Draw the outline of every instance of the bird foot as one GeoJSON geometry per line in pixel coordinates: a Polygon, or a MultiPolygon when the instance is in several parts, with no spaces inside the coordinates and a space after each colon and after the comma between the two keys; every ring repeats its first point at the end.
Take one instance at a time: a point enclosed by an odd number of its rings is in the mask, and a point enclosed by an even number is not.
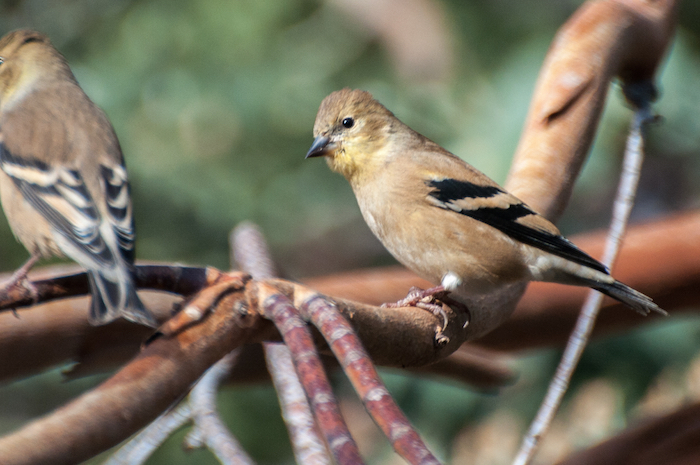
{"type": "MultiPolygon", "coordinates": [[[[9,280],[4,283],[0,289],[0,291],[6,298],[10,298],[10,294],[19,293],[19,295],[12,296],[12,300],[22,300],[26,298],[30,298],[34,305],[39,301],[39,294],[36,286],[29,281],[28,276],[29,271],[39,259],[39,255],[33,254],[22,266],[13,273],[9,280]]],[[[16,316],[16,310],[12,309],[16,316]]]]}
{"type": "Polygon", "coordinates": [[[448,296],[450,291],[446,290],[444,286],[440,285],[424,290],[416,287],[412,287],[406,297],[394,303],[386,303],[381,306],[385,308],[414,307],[420,308],[429,311],[434,315],[442,318],[443,322],[442,327],[436,331],[436,343],[441,346],[446,344],[449,340],[443,333],[447,326],[448,322],[448,316],[443,307],[442,302],[452,307],[456,307],[465,313],[466,320],[462,328],[466,328],[471,318],[468,308],[463,304],[448,296]]]}
{"type": "Polygon", "coordinates": [[[382,304],[382,307],[387,308],[409,307],[416,306],[420,301],[427,302],[436,300],[448,292],[442,285],[424,290],[414,286],[409,291],[406,297],[396,302],[382,304]]]}
{"type": "MultiPolygon", "coordinates": [[[[39,302],[39,293],[36,287],[28,278],[26,272],[23,274],[19,274],[15,272],[8,281],[4,283],[0,289],[0,293],[5,296],[5,298],[15,301],[29,299],[35,304],[39,302]]],[[[13,313],[18,316],[16,309],[12,309],[13,313]]]]}

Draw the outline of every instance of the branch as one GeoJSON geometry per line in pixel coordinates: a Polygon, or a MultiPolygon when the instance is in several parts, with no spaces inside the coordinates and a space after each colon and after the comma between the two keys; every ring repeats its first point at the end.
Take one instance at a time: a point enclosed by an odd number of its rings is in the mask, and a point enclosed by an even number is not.
{"type": "MultiPolygon", "coordinates": [[[[565,350],[539,410],[526,435],[514,463],[520,465],[525,465],[531,462],[538,448],[540,440],[547,432],[569,386],[571,378],[589,340],[604,297],[600,292],[590,290],[572,333],[567,343],[565,350]]],[[[624,166],[613,210],[613,216],[607,238],[604,256],[602,262],[607,268],[612,268],[620,248],[634,202],[643,159],[643,126],[653,119],[648,100],[637,112],[631,125],[624,157],[624,166]]]]}
{"type": "Polygon", "coordinates": [[[283,340],[291,355],[299,380],[303,387],[320,430],[325,436],[328,445],[336,461],[340,464],[358,464],[362,463],[358,448],[348,430],[315,346],[309,329],[302,319],[298,311],[289,299],[272,286],[262,283],[255,288],[262,306],[265,308],[266,316],[274,322],[281,332],[283,340]]]}
{"type": "Polygon", "coordinates": [[[238,348],[226,355],[207,370],[203,376],[193,387],[188,398],[191,409],[191,413],[194,424],[193,428],[185,438],[186,445],[191,448],[208,447],[221,462],[242,465],[246,465],[254,463],[226,427],[218,414],[216,406],[216,398],[219,386],[223,380],[228,374],[238,355],[238,348]]]}
{"type": "MultiPolygon", "coordinates": [[[[324,465],[333,462],[314,421],[313,413],[303,387],[295,370],[292,357],[288,348],[284,344],[270,343],[263,343],[265,363],[278,396],[282,416],[287,427],[297,463],[313,465],[324,465]]],[[[230,239],[232,255],[232,263],[237,263],[241,269],[249,273],[258,280],[275,276],[275,268],[265,238],[254,223],[245,222],[238,225],[232,233],[230,239]]]]}
{"type": "MultiPolygon", "coordinates": [[[[151,331],[138,325],[118,321],[105,326],[94,327],[87,324],[88,298],[55,301],[19,311],[19,319],[9,312],[0,313],[0,381],[29,375],[51,367],[72,362],[76,363],[68,376],[79,376],[100,371],[108,371],[122,365],[134,356],[151,331]]],[[[630,228],[614,271],[617,278],[653,298],[674,317],[684,312],[693,312],[700,301],[700,212],[690,212],[630,228]]],[[[499,351],[514,351],[547,346],[563,346],[572,329],[585,295],[585,289],[546,283],[532,283],[511,318],[477,342],[480,346],[499,351]]],[[[354,271],[305,280],[308,285],[324,294],[351,300],[362,300],[371,305],[399,300],[411,286],[427,287],[425,282],[403,267],[390,267],[354,271]]],[[[656,315],[643,318],[607,298],[593,335],[610,334],[656,321],[656,315]]],[[[253,346],[246,346],[233,369],[231,379],[240,382],[268,379],[260,355],[253,346]]],[[[176,296],[148,292],[143,297],[149,307],[163,322],[171,313],[176,296]]],[[[602,256],[604,233],[590,233],[572,238],[576,244],[594,256],[602,256]]],[[[37,270],[36,274],[55,275],[55,267],[37,270]]],[[[155,268],[148,267],[139,273],[148,273],[155,268]]]]}
{"type": "MultiPolygon", "coordinates": [[[[182,306],[180,311],[162,325],[157,336],[135,359],[106,382],[67,405],[0,440],[4,463],[72,463],[86,459],[118,443],[160,415],[162,411],[181,398],[208,367],[235,348],[247,343],[265,340],[276,340],[278,336],[268,321],[260,317],[269,311],[258,304],[265,300],[258,289],[275,289],[275,293],[303,308],[309,297],[331,301],[301,285],[282,280],[251,281],[249,275],[241,273],[224,274],[211,269],[206,272],[209,285],[182,306]]],[[[429,312],[414,308],[383,309],[356,303],[334,300],[334,304],[348,320],[356,322],[373,358],[401,365],[412,366],[426,364],[440,359],[457,349],[464,340],[458,322],[461,316],[449,310],[449,327],[444,333],[450,340],[448,344],[435,347],[435,329],[441,322],[429,312]],[[398,327],[406,337],[385,337],[398,327]]],[[[405,457],[423,457],[410,462],[417,463],[431,457],[425,448],[414,449],[418,435],[407,431],[404,424],[402,436],[390,429],[392,442],[405,457]]],[[[146,278],[176,275],[162,272],[162,267],[145,267],[141,270],[146,278]]],[[[375,420],[390,425],[394,424],[396,416],[395,411],[391,415],[375,414],[375,420]]],[[[337,343],[336,332],[324,331],[333,348],[337,343]]],[[[316,397],[314,412],[318,415],[321,397],[316,397]]],[[[169,287],[173,283],[151,279],[169,287]]],[[[40,298],[54,295],[40,293],[40,298]]]]}
{"type": "MultiPolygon", "coordinates": [[[[206,268],[179,266],[144,265],[137,267],[135,280],[138,289],[148,289],[183,295],[192,295],[208,285],[221,276],[221,272],[212,268],[206,268]]],[[[27,292],[19,286],[13,286],[9,289],[3,289],[0,293],[0,311],[16,310],[21,307],[28,307],[38,304],[66,298],[83,296],[89,293],[87,273],[81,272],[71,275],[67,275],[32,281],[37,293],[32,297],[27,297],[27,292]]]]}
{"type": "Polygon", "coordinates": [[[645,465],[652,465],[662,463],[668,465],[679,465],[696,463],[700,452],[700,404],[697,403],[684,407],[675,412],[656,419],[647,420],[598,445],[574,454],[561,462],[560,465],[578,465],[604,463],[645,465]]]}
{"type": "Polygon", "coordinates": [[[184,326],[182,331],[173,337],[158,337],[150,344],[130,363],[101,385],[48,415],[32,422],[19,430],[0,439],[0,448],[3,452],[3,464],[67,464],[81,462],[117,444],[156,418],[166,409],[182,397],[207,368],[236,347],[245,343],[255,334],[260,334],[261,328],[268,324],[254,313],[242,311],[243,287],[248,277],[240,273],[225,277],[232,292],[216,296],[205,295],[193,300],[190,305],[206,308],[216,305],[205,319],[196,324],[184,326]]]}
{"type": "Polygon", "coordinates": [[[393,399],[377,373],[372,360],[348,322],[337,310],[335,305],[318,293],[311,291],[298,296],[301,302],[298,307],[322,333],[368,412],[390,442],[397,453],[403,457],[408,463],[416,465],[432,465],[439,464],[393,399]]]}
{"type": "Polygon", "coordinates": [[[190,420],[192,412],[189,403],[184,403],[175,408],[170,410],[163,414],[135,436],[127,443],[112,455],[103,465],[134,465],[144,463],[155,451],[159,447],[178,429],[190,420]]]}
{"type": "Polygon", "coordinates": [[[515,382],[517,375],[509,365],[508,360],[502,353],[486,349],[470,344],[464,344],[458,350],[445,358],[429,365],[421,367],[408,368],[408,371],[421,374],[426,374],[458,380],[474,388],[490,391],[515,382]]]}
{"type": "Polygon", "coordinates": [[[216,395],[220,382],[228,373],[240,350],[236,349],[208,369],[191,390],[187,400],[159,417],[117,451],[106,461],[104,465],[135,465],[145,463],[150,457],[168,438],[171,434],[184,425],[193,422],[193,428],[185,438],[186,447],[193,448],[207,446],[222,463],[233,463],[244,465],[253,463],[236,440],[228,431],[216,412],[215,403],[216,395]]]}
{"type": "Polygon", "coordinates": [[[540,73],[523,131],[505,187],[511,192],[550,220],[557,221],[569,201],[575,180],[591,146],[611,80],[619,75],[626,84],[645,82],[649,85],[674,33],[679,2],[674,0],[599,0],[586,2],[559,31],[548,53],[540,73]]]}

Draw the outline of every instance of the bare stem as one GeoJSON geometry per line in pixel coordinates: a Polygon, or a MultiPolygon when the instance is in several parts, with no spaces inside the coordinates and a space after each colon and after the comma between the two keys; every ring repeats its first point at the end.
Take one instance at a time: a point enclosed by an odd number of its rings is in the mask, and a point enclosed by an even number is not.
{"type": "Polygon", "coordinates": [[[167,439],[170,435],[189,421],[191,417],[191,409],[189,403],[183,403],[178,407],[165,413],[155,420],[110,457],[103,465],[138,465],[144,463],[167,439]]]}
{"type": "MultiPolygon", "coordinates": [[[[267,367],[277,393],[283,418],[287,427],[297,463],[315,465],[326,465],[333,462],[323,440],[317,431],[312,413],[302,385],[296,373],[290,352],[285,345],[276,343],[263,343],[267,367]]],[[[237,263],[239,267],[252,275],[256,279],[266,279],[276,276],[275,269],[265,238],[257,226],[249,222],[243,222],[236,227],[231,235],[232,263],[237,263]]]]}
{"type": "Polygon", "coordinates": [[[189,397],[194,424],[194,428],[188,435],[185,440],[187,444],[193,447],[207,446],[221,463],[247,465],[254,463],[229,431],[219,416],[216,406],[216,396],[220,384],[228,375],[237,357],[238,350],[236,349],[225,356],[209,369],[193,388],[189,397]]]}
{"type": "MultiPolygon", "coordinates": [[[[526,465],[530,463],[542,438],[546,433],[569,385],[573,373],[578,363],[592,331],[604,296],[596,291],[590,291],[581,312],[573,332],[570,337],[559,365],[541,406],[528,432],[514,461],[514,465],[526,465]]],[[[635,114],[627,141],[620,182],[613,210],[613,214],[602,261],[607,267],[612,268],[623,238],[633,204],[643,160],[643,140],[642,129],[645,123],[652,119],[651,113],[648,105],[643,105],[635,114]]]]}

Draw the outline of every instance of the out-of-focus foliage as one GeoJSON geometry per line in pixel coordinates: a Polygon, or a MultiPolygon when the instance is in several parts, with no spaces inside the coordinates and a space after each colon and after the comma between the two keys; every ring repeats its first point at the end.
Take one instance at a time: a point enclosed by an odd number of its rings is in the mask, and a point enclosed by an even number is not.
{"type": "MultiPolygon", "coordinates": [[[[369,90],[406,123],[461,156],[497,180],[505,178],[543,57],[555,32],[581,2],[553,0],[535,2],[434,0],[289,0],[285,1],[163,0],[13,0],[0,3],[0,34],[24,26],[46,32],[67,58],[84,90],[107,112],[120,138],[132,181],[138,236],[138,258],[228,267],[227,232],[241,220],[250,219],[262,226],[282,270],[295,277],[392,261],[364,225],[348,184],[318,160],[304,160],[317,108],[325,95],[344,86],[369,90]]],[[[649,218],[671,210],[696,207],[699,192],[700,104],[700,6],[687,0],[683,6],[679,33],[661,80],[661,99],[657,107],[665,121],[652,129],[637,218],[649,218]]],[[[489,434],[505,437],[532,416],[557,357],[547,354],[521,362],[524,374],[518,385],[493,398],[451,386],[390,375],[388,384],[421,431],[442,457],[454,456],[456,462],[501,463],[466,450],[464,444],[488,443],[489,434]],[[462,446],[450,446],[457,436],[462,446]]],[[[633,408],[663,367],[672,365],[681,373],[697,345],[697,323],[688,322],[597,343],[584,361],[576,386],[609,404],[605,432],[624,427],[626,413],[633,408]],[[664,350],[658,339],[674,341],[675,350],[664,350]]],[[[561,226],[567,233],[606,224],[630,113],[615,90],[611,95],[594,151],[561,226]]],[[[264,463],[289,462],[291,457],[272,392],[266,387],[225,391],[221,405],[227,420],[249,451],[264,463]]],[[[0,220],[0,259],[4,270],[14,269],[27,254],[13,239],[5,222],[0,220]]],[[[183,458],[174,439],[150,463],[215,462],[207,453],[183,458]]],[[[0,418],[4,432],[37,413],[37,407],[29,404],[0,418]]],[[[37,402],[31,391],[9,387],[0,403],[37,402]]],[[[383,444],[367,451],[378,460],[389,457],[383,444]]],[[[43,377],[35,384],[55,386],[55,379],[43,377]]],[[[376,445],[376,431],[365,436],[376,445]]]]}

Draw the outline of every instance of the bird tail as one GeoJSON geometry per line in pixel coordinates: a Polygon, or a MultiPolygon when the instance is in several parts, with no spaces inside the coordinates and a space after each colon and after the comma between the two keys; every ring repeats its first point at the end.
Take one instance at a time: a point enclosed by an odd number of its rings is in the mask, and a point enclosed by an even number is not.
{"type": "Polygon", "coordinates": [[[133,322],[151,327],[156,327],[157,323],[151,312],[146,309],[138,296],[131,276],[128,270],[118,270],[123,272],[114,277],[108,276],[98,270],[87,270],[92,296],[91,309],[89,319],[90,323],[96,325],[102,325],[121,317],[133,322]]]}
{"type": "Polygon", "coordinates": [[[659,313],[666,316],[667,312],[662,309],[649,297],[618,281],[610,283],[601,283],[599,282],[591,283],[590,286],[598,291],[619,301],[645,316],[652,311],[659,313]]]}

